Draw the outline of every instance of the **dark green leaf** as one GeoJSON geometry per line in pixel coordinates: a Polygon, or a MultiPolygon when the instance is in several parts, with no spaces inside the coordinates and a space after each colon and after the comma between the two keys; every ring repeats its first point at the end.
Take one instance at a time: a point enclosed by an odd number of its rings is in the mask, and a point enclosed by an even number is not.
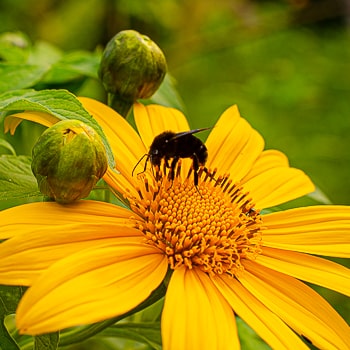
{"type": "Polygon", "coordinates": [[[30,87],[34,85],[41,80],[41,79],[49,67],[45,67],[36,65],[31,65],[11,63],[4,63],[0,62],[0,92],[2,92],[30,87]]]}
{"type": "Polygon", "coordinates": [[[16,342],[13,339],[9,334],[6,328],[3,323],[2,321],[0,324],[0,350],[18,350],[20,349],[16,342]]]}
{"type": "Polygon", "coordinates": [[[114,158],[107,139],[98,123],[96,121],[83,107],[79,100],[73,94],[66,90],[53,90],[53,89],[37,91],[29,89],[27,90],[17,90],[4,93],[0,95],[0,110],[13,111],[23,110],[32,111],[38,111],[48,113],[55,116],[60,120],[69,119],[74,119],[82,121],[94,129],[100,136],[105,146],[109,164],[113,169],[114,165],[114,158]]]}
{"type": "Polygon", "coordinates": [[[10,286],[0,285],[0,304],[1,316],[6,316],[15,313],[18,303],[21,298],[23,294],[25,289],[24,287],[14,286],[10,286]]]}
{"type": "Polygon", "coordinates": [[[52,333],[38,336],[34,337],[34,350],[54,350],[58,348],[59,336],[59,332],[55,332],[57,333],[52,333]]]}
{"type": "Polygon", "coordinates": [[[4,320],[6,316],[15,313],[18,303],[24,291],[24,287],[6,286],[0,286],[0,350],[18,350],[19,348],[17,344],[9,334],[7,329],[4,324],[4,320]]]}
{"type": "Polygon", "coordinates": [[[37,182],[31,170],[31,158],[24,156],[2,155],[0,157],[0,200],[6,200],[14,198],[21,198],[42,196],[38,190],[37,182]]]}

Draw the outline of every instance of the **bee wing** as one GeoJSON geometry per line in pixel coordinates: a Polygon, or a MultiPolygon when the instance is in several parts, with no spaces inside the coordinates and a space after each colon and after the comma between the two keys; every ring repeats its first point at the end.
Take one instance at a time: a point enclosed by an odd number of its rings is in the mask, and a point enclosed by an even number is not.
{"type": "Polygon", "coordinates": [[[178,133],[177,133],[169,140],[174,140],[184,136],[187,135],[193,134],[203,131],[208,130],[213,128],[211,127],[207,127],[209,128],[203,128],[195,129],[178,133]]]}

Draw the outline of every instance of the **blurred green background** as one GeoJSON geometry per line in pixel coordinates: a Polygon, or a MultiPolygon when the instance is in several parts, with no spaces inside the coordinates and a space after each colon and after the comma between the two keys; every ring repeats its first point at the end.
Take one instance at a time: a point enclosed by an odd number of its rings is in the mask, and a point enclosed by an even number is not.
{"type": "MultiPolygon", "coordinates": [[[[350,205],[350,8],[348,0],[282,0],[278,1],[246,0],[84,0],[0,0],[0,33],[11,31],[22,31],[34,42],[46,41],[65,51],[85,50],[101,52],[108,41],[119,31],[125,29],[134,29],[149,36],[163,49],[168,61],[169,71],[176,80],[178,90],[183,100],[184,110],[193,128],[212,126],[223,111],[232,104],[238,104],[241,113],[266,139],[266,148],[276,148],[286,153],[292,165],[304,170],[333,203],[350,205]]],[[[78,93],[104,100],[105,95],[99,82],[90,77],[79,89],[78,93]]],[[[343,316],[349,320],[349,304],[337,293],[321,290],[343,316]]],[[[25,143],[18,153],[31,154],[31,148],[25,143]]],[[[25,128],[24,133],[18,132],[14,138],[29,137],[25,128]]],[[[43,129],[33,126],[38,134],[43,129]]]]}
{"type": "MultiPolygon", "coordinates": [[[[350,204],[350,54],[349,33],[350,13],[348,1],[310,1],[306,0],[272,1],[217,0],[213,1],[191,0],[147,0],[38,0],[34,1],[18,0],[2,0],[0,4],[0,32],[11,31],[21,31],[27,34],[32,42],[47,41],[64,50],[101,50],[115,33],[124,29],[134,29],[151,37],[165,51],[170,71],[177,81],[177,88],[184,101],[185,111],[193,127],[211,126],[222,112],[232,104],[237,103],[243,116],[249,120],[265,137],[267,148],[278,148],[287,154],[293,166],[302,168],[335,204],[350,204]]],[[[83,93],[99,98],[103,96],[94,83],[89,90],[85,85],[83,93]]]]}

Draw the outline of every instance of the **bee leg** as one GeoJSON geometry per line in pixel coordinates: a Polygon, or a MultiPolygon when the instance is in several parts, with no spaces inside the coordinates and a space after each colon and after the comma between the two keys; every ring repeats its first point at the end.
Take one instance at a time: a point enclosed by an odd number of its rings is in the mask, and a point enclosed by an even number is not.
{"type": "Polygon", "coordinates": [[[192,159],[193,162],[192,165],[194,172],[194,184],[198,191],[198,180],[199,180],[198,176],[199,162],[198,158],[196,154],[193,154],[192,159]]]}
{"type": "Polygon", "coordinates": [[[192,166],[194,173],[194,184],[197,191],[202,198],[203,198],[201,193],[200,192],[198,186],[199,178],[199,174],[200,163],[198,157],[196,153],[194,153],[192,157],[191,156],[193,162],[192,165],[192,166]]]}
{"type": "Polygon", "coordinates": [[[132,175],[133,177],[136,168],[141,161],[146,157],[146,159],[143,171],[136,174],[138,175],[146,171],[147,165],[149,158],[149,154],[146,154],[142,156],[139,160],[134,167],[132,171],[132,175]]]}
{"type": "Polygon", "coordinates": [[[169,179],[170,177],[171,181],[173,181],[175,176],[175,169],[176,165],[179,160],[179,159],[180,158],[175,156],[172,161],[170,166],[169,179]]]}
{"type": "Polygon", "coordinates": [[[208,168],[205,166],[202,167],[202,168],[206,175],[208,176],[215,181],[217,181],[215,177],[216,171],[216,169],[214,172],[210,172],[208,168]]]}

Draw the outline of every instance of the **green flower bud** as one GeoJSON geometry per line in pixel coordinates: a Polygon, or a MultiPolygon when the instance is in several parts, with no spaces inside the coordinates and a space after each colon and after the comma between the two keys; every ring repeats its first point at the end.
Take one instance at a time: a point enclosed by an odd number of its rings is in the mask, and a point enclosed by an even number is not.
{"type": "Polygon", "coordinates": [[[107,169],[107,158],[104,146],[99,136],[93,129],[82,122],[77,120],[64,120],[57,123],[45,131],[40,137],[34,146],[32,153],[32,170],[37,180],[40,191],[45,195],[60,203],[69,203],[88,196],[90,192],[97,182],[103,176],[107,169]]]}
{"type": "MultiPolygon", "coordinates": [[[[99,70],[99,76],[104,86],[105,90],[109,93],[110,104],[114,109],[115,100],[120,100],[126,102],[131,106],[137,99],[145,99],[151,97],[159,87],[165,76],[167,68],[165,56],[159,47],[148,37],[133,30],[126,30],[118,33],[111,39],[104,50],[99,70]]],[[[125,117],[125,111],[116,109],[125,117]]]]}

